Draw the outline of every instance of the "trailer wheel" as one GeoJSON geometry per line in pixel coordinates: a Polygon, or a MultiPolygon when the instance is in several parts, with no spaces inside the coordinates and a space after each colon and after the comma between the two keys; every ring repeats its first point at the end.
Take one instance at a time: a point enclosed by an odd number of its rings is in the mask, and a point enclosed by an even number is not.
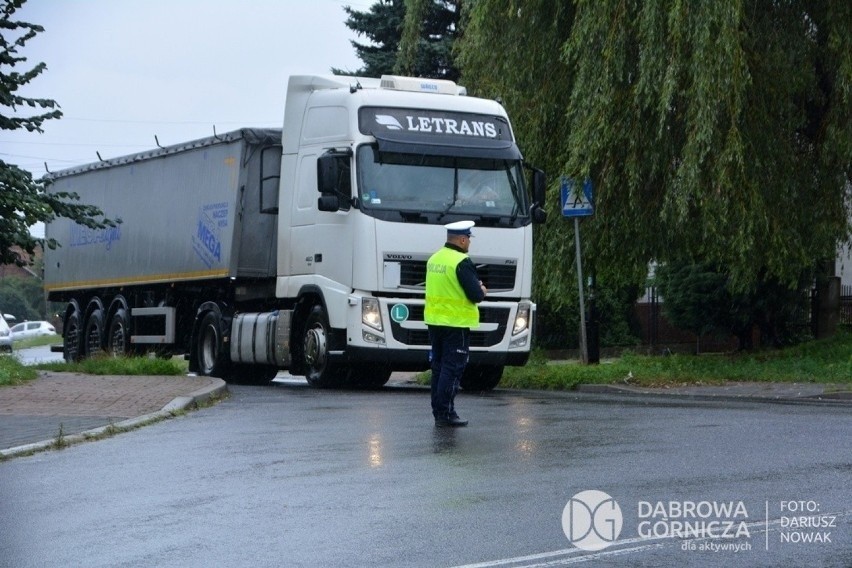
{"type": "Polygon", "coordinates": [[[203,315],[198,329],[196,351],[198,373],[202,375],[224,378],[228,375],[229,367],[229,360],[225,351],[221,331],[221,317],[217,312],[209,311],[203,315]]]}
{"type": "Polygon", "coordinates": [[[107,348],[109,353],[114,357],[121,357],[129,354],[129,339],[128,322],[125,308],[119,308],[112,317],[108,330],[107,341],[107,348]]]}
{"type": "Polygon", "coordinates": [[[82,332],[81,328],[79,311],[75,309],[67,318],[64,324],[63,334],[64,354],[65,361],[69,363],[77,362],[83,357],[80,349],[82,332]]]}
{"type": "Polygon", "coordinates": [[[85,349],[84,353],[88,357],[96,355],[103,350],[104,340],[104,320],[103,311],[99,308],[92,311],[86,319],[85,326],[85,349]]]}
{"type": "Polygon", "coordinates": [[[328,344],[330,328],[324,309],[318,305],[314,305],[311,309],[306,319],[303,337],[303,351],[305,375],[308,383],[314,387],[325,388],[341,386],[346,377],[346,373],[329,362],[329,348],[328,344]]]}
{"type": "Polygon", "coordinates": [[[464,372],[460,380],[460,385],[463,390],[470,392],[480,392],[493,390],[498,384],[501,379],[504,370],[504,366],[469,366],[464,372]]]}

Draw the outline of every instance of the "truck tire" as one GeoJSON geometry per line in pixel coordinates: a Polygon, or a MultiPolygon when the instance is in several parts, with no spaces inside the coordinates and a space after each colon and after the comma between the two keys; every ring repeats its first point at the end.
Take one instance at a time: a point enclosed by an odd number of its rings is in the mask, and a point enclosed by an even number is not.
{"type": "Polygon", "coordinates": [[[310,386],[320,388],[329,388],[342,386],[346,381],[348,374],[345,370],[329,362],[329,346],[328,346],[330,327],[327,316],[322,306],[314,305],[308,314],[303,331],[303,352],[305,376],[310,386]]]}
{"type": "Polygon", "coordinates": [[[82,337],[82,333],[79,310],[75,309],[66,319],[64,323],[63,336],[63,355],[66,362],[71,363],[80,361],[83,355],[81,349],[82,337]]]}
{"type": "Polygon", "coordinates": [[[216,311],[207,311],[201,318],[196,338],[196,353],[197,371],[199,375],[228,378],[230,370],[230,360],[224,345],[221,330],[221,316],[216,311]]]}
{"type": "Polygon", "coordinates": [[[121,308],[116,311],[111,320],[109,325],[107,337],[107,351],[114,357],[121,357],[129,354],[129,336],[127,315],[125,308],[121,308]]]}
{"type": "Polygon", "coordinates": [[[391,369],[383,365],[369,366],[364,366],[356,367],[352,372],[351,381],[355,387],[366,389],[378,389],[385,385],[388,381],[391,375],[391,369]]]}
{"type": "Polygon", "coordinates": [[[468,366],[465,370],[460,380],[460,385],[463,390],[470,392],[480,392],[493,390],[498,384],[501,379],[504,370],[504,366],[468,366]]]}
{"type": "Polygon", "coordinates": [[[86,357],[94,356],[102,352],[104,344],[104,317],[102,309],[97,308],[88,315],[85,322],[84,341],[84,353],[86,357]]]}

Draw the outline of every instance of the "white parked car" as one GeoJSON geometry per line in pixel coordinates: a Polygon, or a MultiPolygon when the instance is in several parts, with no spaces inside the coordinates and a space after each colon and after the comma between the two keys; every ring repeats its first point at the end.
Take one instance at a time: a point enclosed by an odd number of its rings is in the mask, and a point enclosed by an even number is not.
{"type": "Polygon", "coordinates": [[[27,321],[15,325],[11,327],[11,331],[13,340],[19,340],[43,336],[56,335],[56,331],[53,325],[46,321],[27,321]]]}
{"type": "Polygon", "coordinates": [[[4,317],[0,313],[0,353],[6,352],[11,353],[13,348],[12,343],[12,338],[10,328],[4,317]]]}

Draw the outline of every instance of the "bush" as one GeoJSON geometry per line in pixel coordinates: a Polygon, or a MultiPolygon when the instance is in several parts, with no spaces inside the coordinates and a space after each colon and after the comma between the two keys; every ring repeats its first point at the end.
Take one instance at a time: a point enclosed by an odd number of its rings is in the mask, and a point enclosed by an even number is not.
{"type": "MultiPolygon", "coordinates": [[[[623,287],[616,289],[608,288],[600,285],[586,299],[586,308],[589,312],[594,301],[594,315],[587,316],[587,323],[596,316],[599,327],[599,341],[601,347],[612,347],[635,346],[640,342],[641,328],[634,309],[634,305],[638,296],[638,287],[623,287]]],[[[536,338],[537,347],[545,349],[557,349],[576,348],[579,344],[579,300],[576,305],[566,306],[556,310],[540,304],[537,309],[536,338]]]]}
{"type": "Polygon", "coordinates": [[[801,324],[806,318],[810,276],[802,274],[798,285],[792,287],[773,280],[759,280],[750,290],[734,290],[725,269],[711,264],[673,261],[657,267],[655,282],[663,299],[663,309],[669,321],[676,327],[693,332],[699,337],[713,333],[731,333],[738,338],[740,350],[752,349],[752,331],[756,326],[760,331],[761,345],[777,347],[794,344],[810,338],[807,327],[801,324]]]}
{"type": "Polygon", "coordinates": [[[41,280],[17,277],[7,277],[0,279],[0,308],[3,312],[14,315],[19,321],[32,320],[43,320],[46,316],[46,302],[41,280]]]}

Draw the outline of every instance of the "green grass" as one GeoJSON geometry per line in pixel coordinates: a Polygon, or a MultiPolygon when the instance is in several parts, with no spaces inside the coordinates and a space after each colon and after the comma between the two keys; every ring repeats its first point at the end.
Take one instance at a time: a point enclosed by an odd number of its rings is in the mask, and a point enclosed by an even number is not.
{"type": "Polygon", "coordinates": [[[71,364],[63,362],[49,363],[42,363],[30,366],[23,365],[13,356],[0,356],[0,386],[16,385],[36,378],[39,370],[62,372],[72,372],[95,375],[185,375],[187,371],[187,363],[180,358],[167,359],[143,356],[115,358],[106,356],[87,359],[80,362],[71,364]]]}
{"type": "Polygon", "coordinates": [[[95,375],[185,375],[187,370],[186,365],[181,359],[173,358],[166,359],[157,357],[140,356],[126,357],[116,357],[105,356],[86,359],[76,363],[57,362],[53,363],[42,363],[34,365],[34,369],[63,372],[72,372],[95,375]]]}
{"type": "Polygon", "coordinates": [[[667,386],[713,384],[722,384],[733,381],[768,382],[807,382],[852,385],[852,333],[840,332],[833,338],[805,343],[782,350],[771,350],[752,353],[658,356],[645,356],[630,354],[596,365],[582,365],[575,362],[550,362],[537,353],[525,367],[507,368],[500,384],[504,387],[570,390],[581,384],[600,384],[623,383],[629,378],[629,384],[641,386],[667,386]]]}
{"type": "Polygon", "coordinates": [[[7,386],[20,384],[27,381],[37,378],[37,372],[34,368],[23,366],[13,355],[0,355],[0,386],[7,386]]]}
{"type": "MultiPolygon", "coordinates": [[[[809,382],[852,386],[852,333],[844,330],[831,339],[809,342],[781,350],[769,350],[752,353],[652,356],[630,354],[595,365],[583,365],[576,362],[550,362],[540,352],[536,352],[525,367],[507,367],[501,382],[501,387],[559,390],[570,390],[581,384],[623,384],[629,376],[629,384],[641,386],[666,386],[720,384],[731,381],[788,382],[809,382]]],[[[14,357],[0,356],[0,386],[17,384],[35,378],[38,370],[44,370],[102,375],[182,375],[186,373],[186,362],[179,358],[167,359],[153,357],[101,358],[88,359],[78,363],[45,363],[30,367],[23,366],[14,357]]],[[[419,380],[428,383],[428,373],[419,380]]]]}
{"type": "Polygon", "coordinates": [[[46,345],[61,344],[63,338],[59,335],[54,335],[52,336],[43,336],[14,341],[14,349],[22,349],[46,345]]]}

